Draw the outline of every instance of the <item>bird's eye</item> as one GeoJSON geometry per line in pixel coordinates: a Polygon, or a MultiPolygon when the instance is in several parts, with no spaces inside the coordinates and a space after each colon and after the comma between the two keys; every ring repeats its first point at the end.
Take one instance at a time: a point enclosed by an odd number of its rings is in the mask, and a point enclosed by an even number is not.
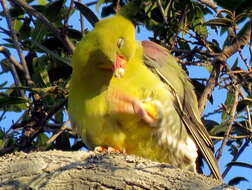
{"type": "Polygon", "coordinates": [[[125,40],[121,37],[120,37],[117,42],[117,44],[118,48],[122,48],[124,46],[125,40]]]}

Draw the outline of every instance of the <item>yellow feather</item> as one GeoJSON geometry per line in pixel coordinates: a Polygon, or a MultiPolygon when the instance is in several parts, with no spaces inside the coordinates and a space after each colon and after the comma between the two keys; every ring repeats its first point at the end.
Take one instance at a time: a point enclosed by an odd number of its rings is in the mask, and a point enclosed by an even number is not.
{"type": "MultiPolygon", "coordinates": [[[[70,89],[69,100],[69,113],[72,124],[87,146],[92,149],[97,146],[112,147],[130,154],[134,154],[158,161],[162,162],[166,162],[178,167],[195,170],[195,162],[197,155],[197,148],[195,142],[189,134],[181,117],[177,112],[178,107],[175,106],[178,97],[174,96],[174,91],[145,65],[143,57],[143,48],[141,44],[135,40],[135,32],[133,24],[128,20],[120,16],[115,16],[98,22],[93,30],[80,42],[73,55],[73,71],[70,89]],[[127,63],[123,71],[120,75],[115,74],[113,68],[117,55],[127,59],[127,63]],[[150,120],[144,119],[149,117],[150,120]]],[[[178,87],[183,97],[183,86],[178,87]]],[[[181,85],[180,80],[173,84],[181,85]]],[[[188,90],[192,91],[192,87],[189,84],[188,90]]],[[[185,81],[184,72],[181,71],[182,75],[185,81]]],[[[171,76],[177,77],[175,72],[171,76]]],[[[168,55],[167,61],[172,56],[168,55]]],[[[171,67],[181,69],[177,66],[171,67]]]]}

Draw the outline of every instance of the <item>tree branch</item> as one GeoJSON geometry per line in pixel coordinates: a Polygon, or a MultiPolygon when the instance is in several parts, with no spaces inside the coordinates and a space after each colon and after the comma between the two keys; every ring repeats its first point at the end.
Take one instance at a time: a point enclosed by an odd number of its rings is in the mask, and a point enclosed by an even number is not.
{"type": "Polygon", "coordinates": [[[68,121],[64,123],[62,127],[59,128],[61,129],[57,130],[59,131],[55,133],[47,142],[47,144],[51,144],[52,142],[56,140],[56,138],[66,130],[70,130],[73,129],[68,127],[68,126],[70,123],[70,121],[68,121]]]}
{"type": "MultiPolygon", "coordinates": [[[[9,59],[12,64],[10,64],[10,70],[12,74],[12,76],[14,80],[15,84],[17,87],[21,87],[22,85],[21,83],[15,67],[15,66],[22,71],[23,71],[23,69],[22,65],[17,62],[14,57],[10,54],[9,50],[2,46],[0,46],[0,52],[8,59],[9,59]]],[[[23,90],[19,90],[20,93],[22,97],[25,97],[24,91],[23,90]]]]}
{"type": "Polygon", "coordinates": [[[229,139],[229,137],[233,124],[234,120],[235,122],[236,114],[236,110],[238,103],[239,91],[237,86],[234,86],[234,102],[232,108],[230,112],[230,118],[228,122],[228,126],[226,132],[225,130],[224,138],[222,142],[221,146],[218,151],[218,153],[216,157],[217,160],[219,160],[222,155],[224,148],[227,143],[229,139]]]}
{"type": "Polygon", "coordinates": [[[15,31],[12,26],[12,20],[10,15],[9,10],[7,6],[6,0],[2,0],[1,2],[3,10],[5,15],[9,30],[11,37],[18,53],[20,60],[21,63],[23,68],[22,70],[24,74],[25,78],[27,81],[29,85],[33,84],[32,80],[31,79],[27,65],[24,54],[23,53],[21,49],[21,45],[19,44],[17,36],[15,31]]]}
{"type": "MultiPolygon", "coordinates": [[[[233,136],[231,136],[230,134],[229,139],[243,139],[247,138],[252,139],[252,135],[247,135],[233,136]]],[[[222,140],[226,137],[218,136],[210,136],[211,139],[216,140],[222,140]]]]}
{"type": "Polygon", "coordinates": [[[11,2],[16,4],[20,6],[25,9],[28,13],[35,17],[39,20],[55,35],[63,44],[70,54],[72,54],[75,48],[74,44],[70,41],[66,35],[62,37],[62,35],[59,29],[54,26],[45,16],[36,10],[32,7],[28,5],[25,1],[21,0],[10,0],[11,2]]]}
{"type": "Polygon", "coordinates": [[[224,66],[220,64],[222,63],[216,62],[213,66],[213,68],[211,74],[209,78],[206,86],[199,100],[199,112],[202,114],[209,99],[212,93],[212,92],[216,85],[217,84],[219,75],[223,67],[224,66]]]}
{"type": "Polygon", "coordinates": [[[220,73],[224,67],[224,64],[228,58],[232,56],[232,55],[240,50],[242,46],[246,45],[249,39],[250,39],[251,29],[251,23],[247,28],[244,34],[244,35],[239,38],[238,38],[230,45],[226,45],[220,55],[217,56],[213,62],[213,67],[212,72],[210,76],[207,84],[203,92],[199,101],[199,109],[200,113],[203,113],[206,103],[207,105],[208,100],[211,95],[213,90],[217,84],[218,78],[220,73]]]}
{"type": "Polygon", "coordinates": [[[23,71],[23,67],[20,63],[16,61],[14,57],[13,57],[8,49],[2,46],[0,46],[0,53],[2,53],[6,58],[10,60],[10,62],[14,65],[21,71],[23,71]]]}
{"type": "Polygon", "coordinates": [[[157,0],[157,4],[163,17],[165,24],[168,24],[167,17],[166,18],[165,13],[162,5],[160,0],[157,0]]]}

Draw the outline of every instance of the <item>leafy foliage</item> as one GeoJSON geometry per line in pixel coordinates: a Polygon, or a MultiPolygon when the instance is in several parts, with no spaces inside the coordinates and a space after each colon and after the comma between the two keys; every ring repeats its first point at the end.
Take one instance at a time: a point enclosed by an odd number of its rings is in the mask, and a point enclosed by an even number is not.
{"type": "MultiPolygon", "coordinates": [[[[204,108],[208,101],[212,104],[216,104],[215,97],[212,93],[214,89],[225,89],[227,93],[224,101],[220,103],[218,109],[210,111],[203,116],[205,125],[216,143],[221,141],[223,147],[219,149],[217,157],[220,157],[224,146],[228,146],[233,161],[226,166],[227,170],[233,166],[252,168],[250,163],[235,162],[251,141],[252,133],[251,111],[252,99],[252,86],[251,61],[244,55],[244,49],[249,47],[252,54],[251,29],[252,5],[250,0],[215,0],[218,6],[211,4],[204,4],[200,1],[188,0],[120,0],[98,0],[96,4],[96,10],[104,17],[118,12],[132,20],[141,32],[143,26],[154,34],[150,39],[168,48],[185,70],[189,72],[189,66],[197,66],[209,72],[209,77],[192,79],[200,104],[204,108]],[[217,38],[210,40],[213,32],[219,37],[226,38],[223,45],[217,38]],[[213,119],[212,115],[218,115],[222,119],[213,119]],[[233,62],[230,56],[237,58],[233,62]]],[[[18,112],[22,113],[21,117],[14,122],[12,126],[3,126],[9,130],[0,129],[0,153],[3,154],[20,150],[25,151],[46,150],[55,148],[65,150],[76,150],[83,146],[80,142],[73,144],[70,140],[76,137],[69,127],[63,124],[66,120],[68,88],[71,75],[71,55],[74,47],[89,30],[84,27],[83,20],[87,20],[93,27],[98,20],[95,11],[88,6],[94,3],[83,4],[79,2],[60,0],[53,0],[48,2],[44,0],[31,1],[17,0],[10,0],[7,15],[4,6],[5,0],[1,0],[3,9],[0,13],[1,20],[10,17],[12,21],[12,29],[5,25],[0,25],[1,38],[0,53],[4,56],[0,62],[1,71],[0,78],[9,72],[15,81],[12,85],[7,81],[0,81],[0,126],[9,112],[18,112]],[[21,55],[13,53],[15,49],[20,49],[21,55]],[[16,32],[17,41],[13,38],[16,32]],[[22,59],[22,54],[25,60],[18,62],[22,59]]],[[[247,179],[239,176],[228,182],[234,185],[247,179]]]]}

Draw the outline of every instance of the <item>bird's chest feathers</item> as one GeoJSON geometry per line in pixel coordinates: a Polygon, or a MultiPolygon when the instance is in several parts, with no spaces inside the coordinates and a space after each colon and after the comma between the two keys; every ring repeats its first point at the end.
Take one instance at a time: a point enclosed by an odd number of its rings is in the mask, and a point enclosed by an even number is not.
{"type": "Polygon", "coordinates": [[[127,109],[127,103],[118,101],[117,93],[122,93],[126,96],[133,97],[139,100],[143,100],[151,96],[155,96],[155,89],[156,87],[153,81],[148,79],[152,73],[140,62],[140,67],[135,68],[128,65],[125,69],[125,73],[123,77],[119,78],[112,76],[109,82],[107,83],[101,81],[96,83],[99,84],[99,89],[91,87],[89,87],[89,97],[86,97],[85,104],[85,110],[86,126],[90,126],[87,129],[87,139],[91,147],[101,145],[113,146],[116,148],[123,149],[128,146],[131,146],[129,142],[133,143],[132,146],[141,138],[148,138],[152,129],[139,118],[136,114],[122,113],[119,109],[127,109]]]}

